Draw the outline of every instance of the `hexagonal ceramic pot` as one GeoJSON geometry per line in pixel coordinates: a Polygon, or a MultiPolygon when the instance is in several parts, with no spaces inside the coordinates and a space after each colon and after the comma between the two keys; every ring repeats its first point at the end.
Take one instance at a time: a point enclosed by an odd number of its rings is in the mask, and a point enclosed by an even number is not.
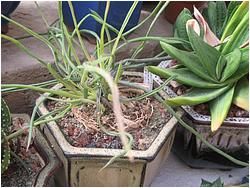
{"type": "MultiPolygon", "coordinates": [[[[249,128],[249,118],[240,118],[238,117],[226,118],[219,130],[214,133],[211,133],[210,128],[211,120],[210,116],[200,114],[194,110],[191,106],[181,106],[184,111],[186,112],[185,117],[186,121],[191,125],[201,134],[202,134],[205,139],[218,148],[226,152],[231,154],[239,152],[244,153],[247,155],[249,154],[249,136],[248,132],[249,128]]],[[[207,152],[210,152],[211,150],[197,138],[195,138],[195,142],[196,146],[195,145],[197,155],[201,155],[207,152]]],[[[185,130],[184,133],[184,147],[186,148],[190,145],[191,139],[193,135],[189,131],[185,130]]],[[[160,85],[164,82],[160,77],[150,73],[146,71],[152,79],[153,81],[153,85],[156,87],[160,85]]],[[[174,97],[178,95],[169,87],[165,86],[163,90],[170,97],[174,97]]],[[[172,60],[168,60],[160,63],[158,66],[162,68],[168,68],[172,60]]]]}
{"type": "MultiPolygon", "coordinates": [[[[60,180],[65,180],[65,182],[61,182],[61,185],[68,186],[145,186],[149,186],[164,161],[167,157],[171,149],[175,134],[177,121],[173,116],[162,129],[148,149],[144,151],[132,150],[132,154],[136,160],[132,163],[125,157],[118,159],[112,164],[99,173],[99,171],[111,158],[111,157],[119,154],[124,150],[118,149],[90,148],[83,148],[75,147],[68,143],[56,122],[52,121],[41,127],[43,131],[52,145],[58,156],[63,163],[63,172],[60,176],[60,180]]],[[[39,108],[40,115],[44,115],[49,112],[44,103],[39,108]]],[[[182,112],[178,111],[177,113],[181,116],[182,112]]],[[[150,83],[150,78],[145,81],[150,83]]],[[[62,86],[56,85],[55,89],[62,86]]]]}

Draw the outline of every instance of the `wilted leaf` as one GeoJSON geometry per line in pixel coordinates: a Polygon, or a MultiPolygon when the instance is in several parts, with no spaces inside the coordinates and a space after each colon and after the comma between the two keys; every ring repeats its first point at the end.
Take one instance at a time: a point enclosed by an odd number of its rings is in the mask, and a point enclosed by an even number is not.
{"type": "Polygon", "coordinates": [[[202,27],[204,31],[204,41],[211,45],[211,46],[215,46],[219,44],[220,42],[220,41],[211,30],[209,27],[208,23],[206,21],[198,10],[194,6],[194,15],[195,17],[198,21],[202,27]]]}

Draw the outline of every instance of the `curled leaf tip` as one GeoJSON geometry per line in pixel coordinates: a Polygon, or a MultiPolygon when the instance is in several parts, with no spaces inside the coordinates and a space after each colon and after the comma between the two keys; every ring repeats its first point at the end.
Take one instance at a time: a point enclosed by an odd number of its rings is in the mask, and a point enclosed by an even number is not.
{"type": "Polygon", "coordinates": [[[192,28],[199,36],[200,34],[200,28],[198,23],[195,19],[191,19],[187,21],[186,25],[186,29],[188,32],[188,28],[192,28]]]}
{"type": "Polygon", "coordinates": [[[195,17],[203,28],[204,30],[204,41],[206,42],[212,46],[217,46],[220,42],[220,41],[216,36],[211,30],[208,24],[202,15],[196,7],[194,5],[194,15],[195,17]]]}

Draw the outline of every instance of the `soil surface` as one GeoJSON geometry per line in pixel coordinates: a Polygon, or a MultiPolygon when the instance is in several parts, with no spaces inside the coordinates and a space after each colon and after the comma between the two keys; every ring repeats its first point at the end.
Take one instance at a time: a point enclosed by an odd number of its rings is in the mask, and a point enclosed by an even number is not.
{"type": "MultiPolygon", "coordinates": [[[[103,99],[101,104],[104,104],[105,110],[101,117],[97,110],[96,105],[90,104],[74,108],[58,121],[57,122],[69,143],[76,147],[99,148],[107,148],[120,149],[123,147],[119,136],[108,135],[102,131],[100,125],[109,131],[117,131],[115,116],[112,110],[112,103],[103,99]],[[96,122],[99,116],[101,125],[96,122]]],[[[140,100],[135,100],[127,102],[123,102],[121,107],[123,112],[126,131],[133,136],[133,141],[132,150],[146,150],[152,143],[163,127],[169,120],[171,116],[159,102],[152,97],[150,97],[140,100]]],[[[120,92],[122,98],[131,98],[143,94],[143,91],[124,87],[120,87],[120,92]]],[[[47,105],[48,109],[51,111],[63,105],[61,102],[49,101],[47,105]]],[[[139,82],[142,78],[133,77],[131,81],[139,82]]]]}
{"type": "MultiPolygon", "coordinates": [[[[17,158],[12,155],[11,156],[11,162],[8,169],[1,175],[1,186],[4,187],[31,187],[34,183],[37,173],[41,170],[44,165],[40,158],[40,157],[35,148],[32,144],[27,152],[26,150],[27,142],[27,137],[28,133],[27,132],[22,135],[23,136],[18,137],[18,139],[13,139],[11,143],[10,143],[12,151],[14,151],[20,158],[25,164],[22,164],[17,158]]],[[[13,132],[23,126],[28,124],[26,123],[24,119],[17,117],[16,118],[12,118],[12,130],[13,132]]]]}

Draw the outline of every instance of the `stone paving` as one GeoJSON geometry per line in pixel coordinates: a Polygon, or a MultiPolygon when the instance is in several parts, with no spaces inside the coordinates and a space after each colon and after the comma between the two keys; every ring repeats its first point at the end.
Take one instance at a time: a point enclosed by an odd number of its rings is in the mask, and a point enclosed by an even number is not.
{"type": "MultiPolygon", "coordinates": [[[[224,181],[226,185],[239,184],[242,178],[242,177],[248,174],[248,168],[238,169],[234,169],[230,171],[224,171],[208,169],[193,169],[187,166],[172,153],[171,153],[164,165],[162,167],[158,175],[153,181],[152,186],[199,186],[201,182],[201,178],[205,179],[209,181],[213,181],[219,177],[224,181]]],[[[6,41],[2,41],[1,48],[1,75],[2,83],[36,83],[42,81],[48,80],[52,77],[34,60],[29,57],[14,45],[6,41]]],[[[21,3],[14,13],[12,14],[12,18],[42,34],[47,33],[41,18],[36,9],[34,2],[21,2],[21,3]]],[[[53,62],[53,59],[48,49],[44,47],[44,45],[26,33],[11,24],[8,35],[18,38],[32,51],[38,54],[49,62],[53,62]]],[[[5,96],[10,105],[12,111],[16,113],[19,112],[30,112],[34,104],[37,94],[27,91],[5,96]],[[25,104],[26,108],[23,107],[25,104]]],[[[48,20],[49,24],[51,24],[57,20],[57,2],[40,1],[39,4],[48,20]]],[[[169,36],[172,32],[172,26],[162,16],[156,24],[150,35],[165,36],[169,36]]],[[[154,55],[159,47],[157,43],[149,43],[139,57],[150,57],[154,55]]],[[[135,43],[133,45],[119,52],[118,59],[129,57],[135,47],[135,43]]],[[[150,23],[149,21],[147,24],[129,36],[132,38],[144,35],[150,23]]],[[[85,41],[90,51],[93,51],[94,45],[85,41]]],[[[145,17],[149,13],[145,11],[142,11],[141,18],[145,17]]],[[[147,5],[145,9],[150,10],[151,5],[147,5]]]]}

